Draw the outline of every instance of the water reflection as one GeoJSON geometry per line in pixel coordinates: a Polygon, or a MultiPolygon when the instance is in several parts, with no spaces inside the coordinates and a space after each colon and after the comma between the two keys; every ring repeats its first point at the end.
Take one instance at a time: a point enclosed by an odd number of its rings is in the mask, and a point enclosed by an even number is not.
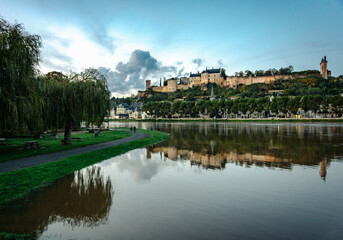
{"type": "Polygon", "coordinates": [[[55,222],[60,222],[73,228],[82,226],[92,228],[105,224],[108,220],[108,215],[112,202],[114,191],[109,177],[105,179],[100,167],[94,166],[76,172],[62,179],[43,191],[34,193],[24,201],[15,202],[0,212],[0,229],[4,232],[10,232],[30,234],[38,236],[51,224],[55,222]]]}
{"type": "Polygon", "coordinates": [[[152,157],[152,146],[149,146],[147,152],[143,149],[133,151],[123,155],[119,158],[115,158],[112,160],[103,162],[100,164],[103,168],[104,166],[109,167],[113,167],[117,169],[121,172],[128,172],[134,180],[135,182],[140,183],[145,183],[150,182],[152,178],[158,174],[164,168],[171,166],[175,166],[174,162],[166,161],[162,161],[167,159],[163,159],[161,154],[160,158],[152,157]]]}
{"type": "Polygon", "coordinates": [[[320,162],[320,176],[324,181],[326,180],[327,170],[328,161],[326,160],[324,160],[320,162]]]}
{"type": "Polygon", "coordinates": [[[191,165],[195,165],[207,169],[224,169],[227,163],[235,163],[239,165],[249,166],[253,165],[263,167],[291,169],[294,164],[312,166],[316,166],[320,165],[320,176],[325,181],[327,172],[326,170],[331,160],[343,155],[343,150],[340,137],[343,135],[342,127],[338,125],[310,124],[250,124],[243,123],[215,124],[202,123],[198,124],[174,124],[156,125],[156,128],[170,133],[171,137],[166,141],[151,147],[147,147],[147,157],[154,153],[160,153],[172,160],[189,160],[191,165]]]}

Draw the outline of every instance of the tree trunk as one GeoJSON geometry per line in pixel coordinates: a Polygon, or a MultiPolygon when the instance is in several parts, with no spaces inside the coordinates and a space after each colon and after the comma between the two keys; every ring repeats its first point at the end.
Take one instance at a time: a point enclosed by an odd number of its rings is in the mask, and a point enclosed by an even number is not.
{"type": "Polygon", "coordinates": [[[72,120],[68,120],[66,123],[65,130],[64,139],[64,143],[65,145],[69,145],[73,144],[71,142],[72,124],[72,120]]]}

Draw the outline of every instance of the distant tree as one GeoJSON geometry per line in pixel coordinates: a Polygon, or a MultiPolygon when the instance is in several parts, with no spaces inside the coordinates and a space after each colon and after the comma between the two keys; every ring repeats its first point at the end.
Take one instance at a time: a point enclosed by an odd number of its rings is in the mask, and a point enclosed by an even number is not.
{"type": "Polygon", "coordinates": [[[298,112],[299,104],[301,98],[299,97],[294,97],[296,98],[292,98],[288,101],[287,108],[292,114],[296,114],[298,112]]]}
{"type": "Polygon", "coordinates": [[[278,114],[278,107],[277,98],[274,98],[271,103],[270,106],[271,113],[272,112],[276,114],[278,114]]]}
{"type": "Polygon", "coordinates": [[[272,76],[272,72],[270,70],[266,70],[268,71],[265,71],[264,75],[267,76],[272,76]]]}
{"type": "Polygon", "coordinates": [[[245,70],[245,75],[246,77],[253,76],[255,75],[249,70],[245,70]]]}
{"type": "Polygon", "coordinates": [[[272,76],[276,75],[278,71],[277,69],[273,68],[268,70],[269,71],[270,71],[272,76]]]}
{"type": "Polygon", "coordinates": [[[288,106],[289,97],[285,96],[281,97],[276,98],[277,104],[278,112],[280,112],[284,114],[286,114],[288,110],[287,106],[288,106]]]}
{"type": "Polygon", "coordinates": [[[262,70],[256,70],[255,72],[255,76],[264,76],[264,71],[262,70]]]}
{"type": "Polygon", "coordinates": [[[221,68],[220,73],[220,77],[224,78],[225,79],[227,75],[226,74],[226,70],[223,68],[221,68]]]}
{"type": "Polygon", "coordinates": [[[287,75],[292,73],[293,71],[293,66],[291,65],[288,67],[284,68],[280,68],[279,70],[279,74],[282,75],[287,75]]]}

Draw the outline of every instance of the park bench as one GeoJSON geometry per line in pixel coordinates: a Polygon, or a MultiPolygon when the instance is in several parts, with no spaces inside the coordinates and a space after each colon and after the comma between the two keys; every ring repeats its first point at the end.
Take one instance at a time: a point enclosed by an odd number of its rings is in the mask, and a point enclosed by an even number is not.
{"type": "Polygon", "coordinates": [[[0,138],[0,145],[3,146],[7,146],[8,144],[8,140],[4,138],[0,138]]]}
{"type": "Polygon", "coordinates": [[[70,139],[75,140],[78,142],[80,142],[81,138],[78,138],[74,137],[70,139]]]}
{"type": "Polygon", "coordinates": [[[39,143],[38,141],[27,141],[26,143],[25,141],[24,148],[27,149],[32,149],[36,148],[38,149],[40,144],[39,143]]]}

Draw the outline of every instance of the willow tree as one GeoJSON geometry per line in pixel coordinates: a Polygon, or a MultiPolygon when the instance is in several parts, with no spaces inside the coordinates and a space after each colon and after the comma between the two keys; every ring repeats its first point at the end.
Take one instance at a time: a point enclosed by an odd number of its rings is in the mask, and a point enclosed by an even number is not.
{"type": "Polygon", "coordinates": [[[54,129],[65,128],[65,134],[64,143],[68,145],[71,144],[71,135],[73,127],[79,125],[81,121],[85,121],[88,124],[97,124],[103,120],[108,114],[110,109],[110,94],[105,77],[102,75],[95,69],[89,68],[79,74],[72,74],[69,76],[65,76],[61,74],[56,74],[48,76],[40,81],[40,87],[42,94],[44,97],[45,106],[43,110],[44,121],[48,129],[54,129]]]}
{"type": "Polygon", "coordinates": [[[0,136],[6,136],[18,133],[28,129],[36,123],[31,120],[40,115],[42,100],[36,91],[37,83],[35,79],[36,73],[36,68],[40,60],[40,54],[41,40],[39,36],[30,34],[26,32],[21,24],[11,24],[0,17],[0,107],[0,136]]]}

